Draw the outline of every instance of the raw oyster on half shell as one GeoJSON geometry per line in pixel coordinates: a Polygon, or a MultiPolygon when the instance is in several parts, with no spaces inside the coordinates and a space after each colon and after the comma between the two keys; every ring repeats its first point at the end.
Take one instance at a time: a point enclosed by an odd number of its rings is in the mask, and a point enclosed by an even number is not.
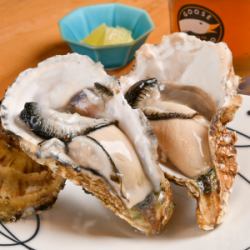
{"type": "Polygon", "coordinates": [[[131,109],[120,90],[118,82],[106,74],[101,64],[95,63],[87,57],[74,54],[69,55],[53,57],[39,64],[37,68],[25,71],[19,76],[14,84],[9,87],[3,100],[1,108],[1,115],[4,129],[12,133],[17,139],[23,151],[39,163],[47,166],[56,174],[70,180],[98,198],[115,213],[136,228],[148,234],[158,233],[164,226],[172,214],[173,208],[170,186],[166,180],[158,162],[157,147],[157,142],[145,116],[142,111],[131,109]],[[90,104],[87,108],[82,100],[83,96],[90,104]]]}
{"type": "Polygon", "coordinates": [[[183,33],[177,33],[164,37],[159,45],[146,44],[140,48],[136,55],[135,69],[127,75],[120,78],[121,86],[128,102],[133,108],[141,109],[147,117],[159,141],[159,154],[163,169],[167,178],[187,188],[189,193],[197,200],[197,207],[196,211],[198,224],[202,229],[209,230],[221,223],[227,207],[229,194],[237,171],[236,152],[234,145],[236,138],[235,133],[226,129],[226,124],[232,120],[240,104],[240,96],[236,94],[240,78],[234,74],[231,53],[225,43],[215,43],[203,41],[183,33]]]}

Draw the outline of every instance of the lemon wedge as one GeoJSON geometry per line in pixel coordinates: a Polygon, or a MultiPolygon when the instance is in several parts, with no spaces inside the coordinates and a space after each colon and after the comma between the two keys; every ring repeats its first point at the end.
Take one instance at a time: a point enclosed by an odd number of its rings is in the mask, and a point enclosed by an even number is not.
{"type": "Polygon", "coordinates": [[[109,45],[124,44],[132,42],[133,40],[132,36],[130,31],[122,27],[110,27],[105,24],[102,24],[96,28],[85,38],[81,41],[92,46],[102,46],[109,45]]]}
{"type": "Polygon", "coordinates": [[[104,38],[107,25],[103,24],[99,26],[90,33],[90,35],[89,35],[81,41],[83,42],[90,45],[95,46],[99,46],[103,45],[104,38]]]}

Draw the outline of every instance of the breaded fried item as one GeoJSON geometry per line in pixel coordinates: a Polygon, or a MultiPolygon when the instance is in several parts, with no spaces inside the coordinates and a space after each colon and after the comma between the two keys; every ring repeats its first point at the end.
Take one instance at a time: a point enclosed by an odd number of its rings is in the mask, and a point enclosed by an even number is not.
{"type": "Polygon", "coordinates": [[[0,220],[6,222],[11,221],[15,221],[21,217],[26,216],[36,211],[43,210],[52,206],[56,200],[59,192],[64,187],[64,179],[59,176],[53,175],[51,171],[45,166],[40,165],[35,162],[19,149],[14,140],[9,136],[3,133],[3,132],[0,126],[0,220]]]}

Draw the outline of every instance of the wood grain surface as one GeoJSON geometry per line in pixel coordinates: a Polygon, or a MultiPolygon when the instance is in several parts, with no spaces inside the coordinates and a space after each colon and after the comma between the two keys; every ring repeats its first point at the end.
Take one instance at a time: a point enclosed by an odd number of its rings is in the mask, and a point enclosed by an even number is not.
{"type": "MultiPolygon", "coordinates": [[[[0,46],[1,50],[0,57],[0,97],[2,97],[6,88],[13,82],[20,72],[28,68],[36,66],[38,62],[54,55],[70,53],[70,50],[66,43],[61,40],[57,23],[59,19],[69,12],[78,7],[94,4],[112,2],[118,2],[142,8],[149,13],[155,24],[155,28],[149,37],[147,41],[151,43],[158,43],[161,39],[162,35],[169,33],[169,25],[167,0],[120,0],[118,1],[90,0],[5,0],[0,0],[0,46]]],[[[130,70],[131,64],[120,70],[110,72],[115,75],[120,75],[125,73],[130,70]]]]}

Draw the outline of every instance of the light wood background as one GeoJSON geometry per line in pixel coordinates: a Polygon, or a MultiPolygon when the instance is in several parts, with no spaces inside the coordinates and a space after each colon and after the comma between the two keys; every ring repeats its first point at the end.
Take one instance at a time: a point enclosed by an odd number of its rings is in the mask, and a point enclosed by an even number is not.
{"type": "MultiPolygon", "coordinates": [[[[27,68],[36,66],[38,62],[54,55],[68,53],[70,50],[66,44],[61,39],[57,23],[60,18],[75,8],[86,5],[111,2],[118,2],[142,8],[148,11],[155,24],[155,30],[152,32],[147,41],[151,43],[156,43],[160,41],[163,34],[169,33],[169,24],[167,0],[115,0],[111,1],[97,0],[0,0],[0,89],[0,99],[2,96],[7,86],[13,82],[19,73],[27,68]]],[[[123,69],[111,72],[112,74],[119,75],[126,73],[131,66],[131,64],[123,69]]]]}

